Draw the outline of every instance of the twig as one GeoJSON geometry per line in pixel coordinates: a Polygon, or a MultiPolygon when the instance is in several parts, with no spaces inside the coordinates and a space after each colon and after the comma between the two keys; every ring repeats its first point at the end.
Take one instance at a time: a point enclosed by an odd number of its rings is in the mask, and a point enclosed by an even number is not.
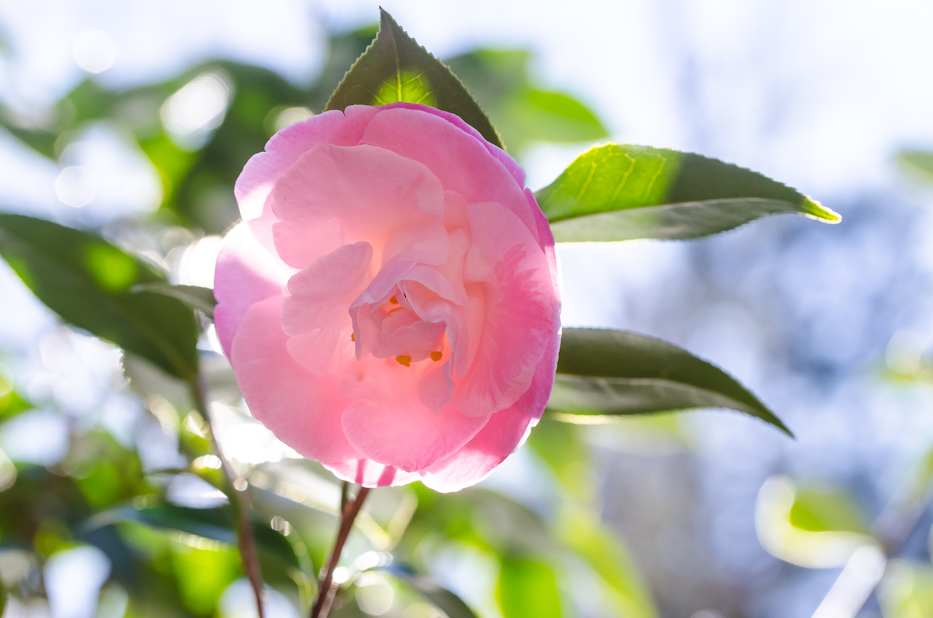
{"type": "Polygon", "coordinates": [[[227,491],[237,528],[239,549],[244,568],[255,596],[258,614],[258,618],[264,618],[263,598],[264,588],[250,517],[251,507],[247,492],[238,490],[234,482],[236,478],[232,468],[222,452],[213,430],[199,378],[193,378],[189,384],[195,404],[205,422],[210,441],[221,463],[227,491]]]}
{"type": "Polygon", "coordinates": [[[347,500],[349,484],[345,483],[342,492],[342,504],[340,525],[334,547],[327,565],[326,575],[320,584],[317,599],[312,609],[311,618],[326,618],[335,597],[338,585],[333,579],[334,571],[339,561],[345,543],[353,526],[355,520],[370,489],[362,486],[353,500],[347,500]]]}

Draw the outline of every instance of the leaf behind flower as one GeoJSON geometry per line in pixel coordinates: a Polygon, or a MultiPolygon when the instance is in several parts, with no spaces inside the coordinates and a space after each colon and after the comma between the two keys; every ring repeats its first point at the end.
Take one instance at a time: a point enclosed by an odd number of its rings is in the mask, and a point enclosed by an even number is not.
{"type": "Polygon", "coordinates": [[[672,344],[650,337],[629,332],[605,329],[564,328],[554,387],[547,408],[562,420],[585,422],[618,415],[643,414],[690,409],[723,408],[746,413],[776,427],[789,435],[794,436],[779,418],[736,380],[715,366],[672,344]]]}
{"type": "Polygon", "coordinates": [[[798,213],[830,224],[841,220],[838,214],[799,192],[756,172],[696,154],[634,145],[610,143],[595,147],[583,153],[551,184],[536,193],[538,203],[549,220],[557,242],[610,241],[641,239],[692,239],[728,230],[770,214],[798,213]]]}
{"type": "Polygon", "coordinates": [[[351,104],[382,105],[401,101],[429,105],[454,114],[473,127],[490,143],[502,147],[501,140],[487,117],[467,90],[450,69],[413,40],[385,10],[381,10],[380,29],[374,41],[351,67],[326,104],[325,110],[343,110],[351,104]]]}
{"type": "Polygon", "coordinates": [[[177,299],[148,291],[134,291],[135,286],[165,281],[164,276],[151,266],[91,233],[63,226],[49,221],[19,215],[1,214],[0,219],[0,254],[35,295],[66,322],[88,331],[152,362],[172,375],[186,379],[198,374],[198,360],[196,348],[198,332],[193,311],[177,299]]]}

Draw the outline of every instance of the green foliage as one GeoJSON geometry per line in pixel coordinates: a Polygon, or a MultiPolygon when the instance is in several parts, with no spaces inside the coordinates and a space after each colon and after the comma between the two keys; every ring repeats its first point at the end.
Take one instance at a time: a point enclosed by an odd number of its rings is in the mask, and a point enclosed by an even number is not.
{"type": "Polygon", "coordinates": [[[198,286],[186,285],[173,285],[166,282],[151,283],[141,284],[135,287],[133,291],[146,291],[165,295],[177,299],[192,308],[201,311],[208,319],[213,319],[214,309],[217,303],[212,289],[198,286]]]}
{"type": "Polygon", "coordinates": [[[784,423],[746,389],[720,369],[669,343],[630,332],[596,329],[564,328],[555,383],[547,408],[564,418],[568,415],[606,416],[649,413],[698,408],[727,408],[754,416],[792,435],[784,423]]]}
{"type": "Polygon", "coordinates": [[[451,591],[439,586],[429,579],[412,575],[399,569],[395,569],[391,573],[420,594],[433,605],[443,611],[448,618],[477,618],[476,614],[472,611],[466,603],[451,591]]]}
{"type": "Polygon", "coordinates": [[[789,521],[792,526],[810,532],[823,532],[827,531],[850,532],[869,535],[869,528],[862,516],[858,507],[845,492],[826,487],[809,486],[798,489],[789,514],[789,521]]]}
{"type": "Polygon", "coordinates": [[[90,332],[150,361],[172,375],[185,379],[197,375],[197,329],[193,312],[181,302],[167,296],[146,291],[134,292],[131,288],[136,285],[164,281],[164,276],[149,265],[90,233],[65,227],[48,221],[17,215],[1,214],[0,219],[0,254],[38,298],[66,321],[90,332]]]}
{"type": "Polygon", "coordinates": [[[586,142],[608,137],[608,132],[597,116],[584,105],[566,94],[542,90],[534,85],[529,75],[530,54],[526,51],[478,50],[447,60],[449,67],[464,83],[501,133],[504,141],[512,152],[521,153],[532,141],[563,142],[586,142]]]}
{"type": "MultiPolygon", "coordinates": [[[[137,522],[150,527],[181,532],[231,545],[236,545],[236,536],[229,508],[196,509],[168,504],[161,504],[142,508],[126,507],[114,509],[98,514],[89,524],[92,528],[124,522],[137,522]]],[[[300,570],[301,566],[292,546],[284,536],[263,523],[253,521],[253,531],[259,551],[271,562],[277,563],[281,568],[300,570]]]]}
{"type": "Polygon", "coordinates": [[[830,223],[839,222],[839,216],[819,203],[788,187],[749,170],[699,155],[642,146],[608,144],[585,151],[550,185],[536,193],[538,202],[551,224],[557,242],[632,240],[637,239],[692,239],[728,230],[770,214],[797,213],[830,223]]]}
{"type": "Polygon", "coordinates": [[[555,575],[549,566],[539,561],[506,558],[502,560],[496,590],[496,596],[503,618],[523,618],[533,616],[537,618],[560,618],[562,614],[555,575]]]}
{"type": "Polygon", "coordinates": [[[496,132],[489,120],[462,84],[447,67],[413,40],[386,11],[381,10],[381,20],[379,32],[372,44],[354,64],[327,103],[326,110],[342,110],[352,104],[379,105],[400,101],[427,104],[454,114],[476,129],[488,141],[498,146],[502,145],[496,132]]]}

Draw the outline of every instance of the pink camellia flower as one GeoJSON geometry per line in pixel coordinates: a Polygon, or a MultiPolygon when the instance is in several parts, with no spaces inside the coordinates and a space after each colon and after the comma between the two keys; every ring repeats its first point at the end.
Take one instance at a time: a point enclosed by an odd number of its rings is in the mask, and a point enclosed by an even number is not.
{"type": "Polygon", "coordinates": [[[558,274],[553,236],[516,162],[456,116],[419,104],[356,107],[327,112],[283,129],[245,167],[235,186],[243,221],[228,234],[216,264],[216,330],[253,415],[299,454],[319,461],[340,478],[366,486],[397,485],[419,480],[438,491],[454,491],[480,481],[517,448],[544,410],[553,383],[560,338],[558,274]]]}

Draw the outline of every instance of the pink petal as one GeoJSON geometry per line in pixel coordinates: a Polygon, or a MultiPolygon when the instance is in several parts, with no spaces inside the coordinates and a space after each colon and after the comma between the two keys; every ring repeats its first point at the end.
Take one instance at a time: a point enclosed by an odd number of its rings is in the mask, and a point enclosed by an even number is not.
{"type": "Polygon", "coordinates": [[[215,272],[214,295],[218,302],[214,319],[218,337],[229,359],[232,341],[243,317],[252,305],[269,297],[280,295],[287,279],[294,272],[273,254],[266,251],[258,242],[247,224],[240,223],[226,236],[217,261],[215,272]]]}
{"type": "Polygon", "coordinates": [[[288,280],[288,289],[291,295],[286,297],[282,305],[282,327],[287,334],[296,335],[314,329],[344,330],[349,323],[348,308],[369,281],[369,268],[373,250],[368,243],[360,242],[340,247],[327,255],[319,258],[288,280]]]}
{"type": "Polygon", "coordinates": [[[472,227],[473,242],[466,260],[464,276],[466,280],[481,283],[485,289],[485,316],[481,330],[469,329],[466,334],[472,338],[481,337],[474,359],[464,375],[456,365],[459,378],[452,405],[465,414],[489,414],[510,406],[528,389],[549,340],[559,329],[560,302],[554,287],[547,256],[521,223],[509,211],[497,204],[470,204],[468,211],[472,227]]]}
{"type": "Polygon", "coordinates": [[[348,402],[340,397],[337,378],[330,376],[316,376],[297,363],[286,350],[287,338],[281,328],[279,320],[281,297],[273,297],[253,305],[247,312],[233,341],[231,359],[237,381],[254,417],[266,426],[281,440],[304,456],[323,462],[338,462],[342,460],[359,458],[360,454],[350,446],[341,429],[341,420],[348,402]]]}
{"type": "Polygon", "coordinates": [[[482,430],[467,444],[453,455],[432,465],[422,480],[426,486],[443,493],[455,492],[477,483],[487,476],[522,444],[533,426],[537,424],[545,408],[553,383],[560,340],[559,332],[550,341],[544,358],[537,368],[531,387],[512,407],[492,415],[482,430]]]}
{"type": "Polygon", "coordinates": [[[481,143],[510,173],[519,185],[523,187],[525,182],[525,173],[519,164],[502,149],[490,143],[473,127],[454,114],[433,107],[412,103],[398,102],[387,105],[382,109],[387,109],[399,107],[409,109],[420,110],[443,118],[481,143]]]}
{"type": "Polygon", "coordinates": [[[413,472],[405,472],[365,459],[354,459],[330,464],[324,464],[324,466],[342,480],[352,483],[360,484],[365,487],[392,486],[404,485],[420,479],[420,474],[413,472]]]}
{"type": "Polygon", "coordinates": [[[388,149],[410,160],[422,162],[441,182],[443,188],[460,194],[469,202],[498,202],[505,206],[524,223],[531,234],[537,241],[538,231],[521,186],[503,164],[492,156],[482,143],[450,122],[436,115],[419,110],[397,107],[382,110],[367,126],[361,142],[388,149]]]}

